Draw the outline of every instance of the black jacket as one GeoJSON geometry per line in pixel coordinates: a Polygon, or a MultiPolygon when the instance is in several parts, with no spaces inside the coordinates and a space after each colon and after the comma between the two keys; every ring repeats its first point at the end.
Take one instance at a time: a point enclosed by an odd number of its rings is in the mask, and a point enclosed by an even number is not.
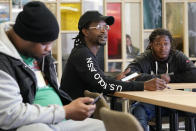
{"type": "MultiPolygon", "coordinates": [[[[0,70],[4,71],[14,78],[17,82],[20,88],[21,94],[23,98],[23,102],[32,104],[35,96],[36,90],[36,79],[34,74],[30,68],[28,68],[26,64],[17,59],[15,59],[9,56],[0,53],[0,70]]],[[[58,89],[58,86],[56,73],[55,68],[54,61],[51,56],[52,55],[49,55],[44,58],[44,72],[45,76],[49,83],[55,90],[60,97],[64,105],[70,103],[71,99],[67,93],[63,92],[64,91],[58,89]]],[[[41,60],[38,60],[38,64],[40,67],[41,70],[43,59],[39,59],[41,60]]]]}
{"type": "Polygon", "coordinates": [[[84,90],[88,90],[94,92],[104,92],[105,94],[109,93],[113,93],[116,91],[134,91],[138,90],[139,91],[144,90],[144,86],[143,82],[133,82],[135,81],[129,82],[124,82],[112,79],[112,78],[105,76],[103,71],[100,69],[96,56],[84,45],[79,45],[73,49],[68,59],[66,67],[65,67],[61,81],[61,85],[60,88],[69,94],[72,98],[73,99],[75,99],[79,97],[84,96],[83,94],[84,90]]]}
{"type": "Polygon", "coordinates": [[[171,83],[190,82],[196,82],[196,68],[192,62],[180,51],[175,50],[171,50],[169,56],[167,60],[163,61],[158,61],[153,57],[152,52],[149,48],[148,50],[147,50],[139,56],[138,56],[129,64],[127,68],[131,68],[131,73],[136,72],[138,72],[142,74],[140,76],[136,78],[136,80],[143,81],[148,80],[155,77],[160,77],[160,74],[169,73],[173,75],[170,75],[171,81],[171,83]]]}

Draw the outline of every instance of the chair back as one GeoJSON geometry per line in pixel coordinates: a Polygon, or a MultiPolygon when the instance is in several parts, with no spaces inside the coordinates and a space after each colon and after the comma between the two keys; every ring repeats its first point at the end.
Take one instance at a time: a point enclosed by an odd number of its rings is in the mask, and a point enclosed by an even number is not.
{"type": "Polygon", "coordinates": [[[132,115],[128,113],[121,112],[108,109],[103,107],[103,108],[100,109],[100,116],[103,121],[107,131],[143,131],[143,128],[142,127],[136,118],[132,115]]]}
{"type": "MultiPolygon", "coordinates": [[[[108,108],[109,110],[109,106],[104,98],[105,97],[101,97],[96,103],[96,107],[95,111],[93,115],[93,118],[101,120],[99,119],[101,119],[99,114],[99,110],[103,107],[108,108]]],[[[84,92],[84,96],[88,97],[95,98],[100,95],[99,93],[89,92],[91,91],[85,90],[84,92]]]]}

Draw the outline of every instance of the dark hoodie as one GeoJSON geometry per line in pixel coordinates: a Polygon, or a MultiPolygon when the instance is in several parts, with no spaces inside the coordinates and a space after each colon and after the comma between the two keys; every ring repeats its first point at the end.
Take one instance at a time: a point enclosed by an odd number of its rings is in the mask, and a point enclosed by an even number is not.
{"type": "Polygon", "coordinates": [[[151,50],[149,49],[147,50],[139,56],[138,56],[129,64],[127,68],[131,68],[131,72],[130,74],[134,72],[138,72],[142,74],[140,76],[135,79],[138,81],[144,81],[149,80],[153,78],[158,77],[160,78],[160,74],[164,74],[166,73],[170,74],[171,81],[169,82],[174,83],[180,83],[189,82],[196,82],[196,68],[192,62],[180,51],[176,50],[171,50],[169,56],[167,60],[161,61],[156,60],[156,59],[153,55],[151,50]]]}
{"type": "Polygon", "coordinates": [[[78,45],[72,50],[71,55],[70,55],[65,69],[64,70],[61,81],[61,85],[60,89],[64,90],[67,93],[73,98],[71,99],[75,99],[79,97],[84,96],[83,92],[85,91],[83,90],[88,90],[94,92],[102,92],[105,94],[109,93],[113,93],[116,91],[143,91],[144,89],[144,83],[138,81],[124,82],[113,79],[104,75],[104,73],[100,68],[98,64],[97,57],[84,45],[78,45]]]}

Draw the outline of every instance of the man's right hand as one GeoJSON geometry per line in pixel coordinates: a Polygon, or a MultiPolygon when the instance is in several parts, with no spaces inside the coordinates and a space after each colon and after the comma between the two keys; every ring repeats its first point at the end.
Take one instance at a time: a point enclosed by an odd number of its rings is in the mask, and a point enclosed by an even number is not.
{"type": "Polygon", "coordinates": [[[157,78],[155,78],[144,82],[144,89],[146,90],[153,91],[158,90],[162,90],[166,88],[167,86],[165,81],[161,79],[157,78]]]}
{"type": "Polygon", "coordinates": [[[79,120],[84,120],[86,118],[91,116],[94,111],[96,107],[95,103],[94,105],[89,104],[87,103],[91,103],[95,100],[94,99],[87,97],[82,97],[84,98],[79,98],[73,101],[69,104],[64,106],[64,109],[66,113],[66,119],[79,120]]]}

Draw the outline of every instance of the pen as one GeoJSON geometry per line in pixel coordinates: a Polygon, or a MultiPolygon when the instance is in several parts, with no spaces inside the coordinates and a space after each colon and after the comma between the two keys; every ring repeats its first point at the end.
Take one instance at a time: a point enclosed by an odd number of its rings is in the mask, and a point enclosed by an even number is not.
{"type": "MultiPolygon", "coordinates": [[[[171,72],[166,75],[172,76],[170,75],[174,75],[174,72],[171,72]]],[[[167,89],[171,89],[171,87],[167,86],[167,89]]]]}

